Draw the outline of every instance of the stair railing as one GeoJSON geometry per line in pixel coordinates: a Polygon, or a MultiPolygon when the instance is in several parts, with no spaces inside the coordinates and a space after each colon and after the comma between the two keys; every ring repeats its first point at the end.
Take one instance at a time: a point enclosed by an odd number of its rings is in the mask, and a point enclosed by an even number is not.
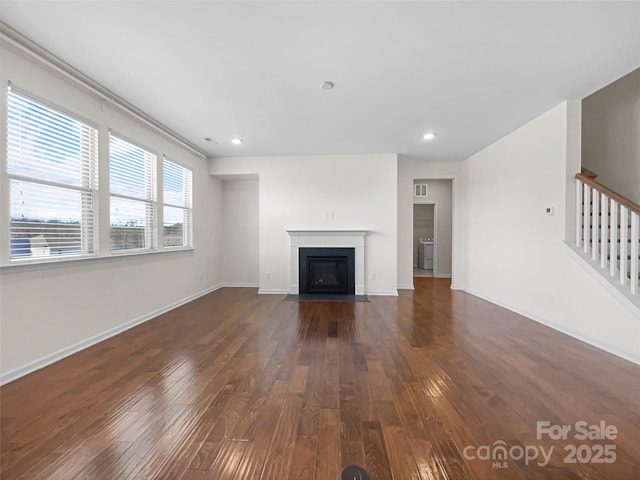
{"type": "Polygon", "coordinates": [[[603,274],[613,278],[632,295],[639,295],[640,247],[640,205],[622,196],[596,181],[597,174],[583,168],[581,173],[576,174],[577,195],[576,222],[576,246],[598,264],[603,274]]]}

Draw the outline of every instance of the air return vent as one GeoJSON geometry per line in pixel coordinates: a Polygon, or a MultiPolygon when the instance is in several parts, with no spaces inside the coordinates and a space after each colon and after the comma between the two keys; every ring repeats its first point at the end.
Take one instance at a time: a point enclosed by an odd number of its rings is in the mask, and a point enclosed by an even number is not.
{"type": "Polygon", "coordinates": [[[415,184],[414,187],[414,196],[417,197],[427,197],[428,195],[428,184],[424,183],[420,183],[422,184],[415,184]]]}

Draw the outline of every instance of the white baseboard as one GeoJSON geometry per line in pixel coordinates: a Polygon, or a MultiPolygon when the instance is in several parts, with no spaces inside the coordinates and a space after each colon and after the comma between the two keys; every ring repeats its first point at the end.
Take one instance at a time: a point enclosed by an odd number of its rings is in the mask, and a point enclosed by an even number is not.
{"type": "Polygon", "coordinates": [[[399,284],[398,286],[397,284],[397,289],[408,290],[414,290],[414,285],[412,284],[399,284]]]}
{"type": "Polygon", "coordinates": [[[69,346],[30,362],[20,367],[15,368],[0,375],[0,385],[3,385],[54,363],[62,359],[103,341],[125,331],[198,298],[221,288],[220,284],[194,294],[175,302],[155,310],[118,326],[69,346]]]}
{"type": "Polygon", "coordinates": [[[381,296],[398,296],[398,294],[397,290],[394,290],[390,291],[366,291],[365,293],[366,295],[381,296]]]}
{"type": "Polygon", "coordinates": [[[276,295],[289,294],[289,290],[281,289],[264,289],[261,288],[258,290],[258,294],[272,294],[276,295]]]}
{"type": "Polygon", "coordinates": [[[229,283],[225,282],[222,286],[226,288],[226,287],[233,288],[257,288],[259,287],[259,283],[229,283]]]}
{"type": "Polygon", "coordinates": [[[437,274],[433,276],[436,278],[450,278],[453,276],[450,274],[437,274]]]}
{"type": "Polygon", "coordinates": [[[604,343],[599,340],[583,334],[583,333],[563,327],[531,313],[504,303],[500,301],[483,295],[468,288],[462,287],[458,289],[513,312],[534,321],[572,337],[614,355],[634,363],[640,365],[640,355],[635,356],[619,350],[614,346],[604,343]]]}

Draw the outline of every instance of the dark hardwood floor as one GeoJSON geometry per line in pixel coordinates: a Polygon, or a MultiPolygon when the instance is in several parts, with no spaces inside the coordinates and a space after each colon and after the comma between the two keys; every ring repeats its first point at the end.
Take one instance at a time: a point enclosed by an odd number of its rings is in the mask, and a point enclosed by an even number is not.
{"type": "Polygon", "coordinates": [[[258,296],[254,289],[222,289],[1,388],[1,479],[13,479],[209,479],[336,479],[342,466],[353,463],[365,466],[373,479],[640,479],[640,367],[462,292],[452,292],[446,279],[416,278],[416,291],[402,291],[399,297],[372,297],[370,303],[283,301],[283,296],[258,296]],[[575,439],[582,422],[615,426],[616,438],[589,440],[575,439]],[[537,436],[537,422],[547,421],[552,434],[555,426],[570,425],[567,439],[537,436]],[[546,466],[540,449],[551,453],[546,466]]]}

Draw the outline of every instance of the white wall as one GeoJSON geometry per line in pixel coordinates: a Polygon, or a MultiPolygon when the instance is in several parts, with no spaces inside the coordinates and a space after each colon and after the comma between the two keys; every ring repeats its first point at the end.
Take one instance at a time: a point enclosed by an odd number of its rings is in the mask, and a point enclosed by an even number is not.
{"type": "Polygon", "coordinates": [[[462,278],[462,270],[464,263],[461,239],[462,225],[461,208],[463,195],[462,162],[454,162],[434,163],[399,161],[398,166],[398,249],[397,253],[398,277],[398,288],[407,289],[413,289],[413,211],[414,195],[413,187],[415,179],[426,179],[430,181],[440,179],[451,179],[452,193],[452,206],[451,261],[452,289],[460,288],[460,282],[462,278]]]}
{"type": "Polygon", "coordinates": [[[628,359],[640,362],[640,312],[632,313],[569,255],[565,243],[565,200],[573,198],[569,190],[573,188],[572,172],[567,172],[567,164],[577,170],[577,162],[571,156],[580,150],[567,142],[579,142],[579,136],[574,133],[580,122],[579,102],[565,102],[463,162],[465,190],[464,203],[464,289],[628,359]],[[552,216],[545,215],[545,207],[554,205],[556,214],[552,216]]]}
{"type": "Polygon", "coordinates": [[[371,231],[366,239],[365,256],[365,291],[369,294],[396,294],[397,202],[397,156],[391,155],[309,156],[240,158],[217,158],[210,160],[210,174],[217,176],[254,174],[259,176],[260,222],[260,293],[286,293],[289,289],[289,238],[286,229],[366,229],[371,231]],[[324,219],[326,213],[333,213],[333,220],[324,219]]]}
{"type": "MultiPolygon", "coordinates": [[[[287,292],[289,283],[289,240],[285,229],[369,229],[366,252],[366,293],[394,294],[397,288],[412,288],[412,219],[414,178],[453,179],[453,287],[461,287],[620,355],[640,361],[640,319],[623,307],[565,252],[565,200],[573,197],[566,185],[572,185],[567,153],[577,151],[574,132],[581,113],[566,102],[462,163],[397,163],[396,155],[368,155],[214,159],[208,163],[32,61],[5,49],[1,53],[0,83],[5,86],[9,79],[19,86],[98,123],[104,148],[105,134],[109,126],[194,169],[194,251],[190,251],[87,260],[61,264],[2,268],[0,278],[0,372],[5,382],[75,350],[222,284],[223,228],[238,201],[238,191],[222,191],[221,181],[209,175],[259,174],[259,283],[262,292],[287,292]],[[550,204],[556,206],[556,216],[546,216],[543,209],[550,204]],[[328,212],[333,212],[334,220],[324,220],[328,212]],[[223,215],[223,199],[228,202],[223,215]]],[[[2,248],[7,248],[7,219],[3,217],[2,248]]],[[[103,244],[109,239],[103,216],[100,237],[103,244]]],[[[238,279],[252,279],[256,273],[247,268],[238,279]]]]}
{"type": "MultiPolygon", "coordinates": [[[[436,267],[433,274],[438,277],[450,277],[452,272],[452,222],[453,218],[452,201],[452,180],[440,180],[416,179],[415,183],[428,183],[428,198],[414,197],[414,205],[423,202],[437,202],[437,220],[438,224],[436,230],[435,246],[437,249],[436,267]]],[[[414,253],[416,250],[415,239],[414,241],[414,253]]]]}
{"type": "Polygon", "coordinates": [[[584,99],[582,103],[583,138],[582,149],[582,165],[599,175],[597,180],[607,186],[639,204],[640,202],[640,68],[639,68],[584,99]]]}
{"type": "Polygon", "coordinates": [[[223,282],[225,286],[258,286],[259,278],[259,183],[257,179],[236,179],[222,181],[223,212],[222,233],[222,253],[223,282]]]}
{"type": "MultiPolygon", "coordinates": [[[[1,55],[1,86],[10,80],[16,85],[97,123],[99,127],[102,155],[104,153],[110,127],[188,167],[193,170],[194,218],[194,251],[188,251],[75,261],[56,264],[2,267],[0,278],[1,375],[3,383],[40,367],[136,322],[144,320],[176,304],[219,286],[222,281],[220,258],[222,211],[220,181],[209,176],[207,162],[123,113],[102,102],[77,86],[45,69],[36,62],[3,48],[1,55]]],[[[109,245],[108,210],[103,210],[100,219],[100,244],[109,245]]],[[[8,210],[2,209],[2,249],[8,249],[8,210]]],[[[108,202],[108,166],[106,178],[103,163],[100,202],[108,202]]],[[[4,99],[1,115],[4,123],[6,103],[4,99]]]]}

